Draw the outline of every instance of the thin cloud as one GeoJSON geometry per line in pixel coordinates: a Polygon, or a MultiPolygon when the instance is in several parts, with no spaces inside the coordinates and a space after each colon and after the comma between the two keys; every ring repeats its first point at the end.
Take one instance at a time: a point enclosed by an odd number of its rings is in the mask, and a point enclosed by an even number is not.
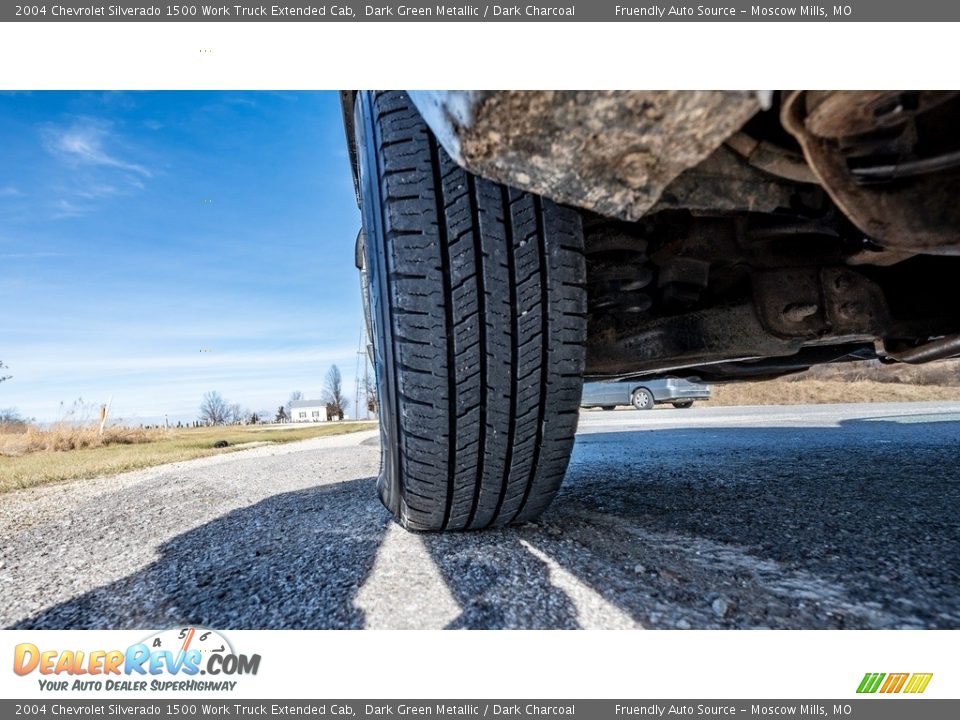
{"type": "Polygon", "coordinates": [[[65,199],[60,199],[54,205],[53,219],[57,219],[77,217],[81,216],[91,211],[90,207],[78,204],[65,199]]]}
{"type": "Polygon", "coordinates": [[[240,105],[250,107],[257,107],[258,105],[256,101],[249,97],[241,95],[228,95],[222,98],[222,102],[228,105],[240,105]]]}
{"type": "Polygon", "coordinates": [[[69,125],[47,124],[40,129],[43,149],[72,171],[58,182],[50,182],[56,198],[50,206],[52,219],[76,218],[96,211],[100,201],[142,190],[146,179],[152,178],[154,173],[146,166],[129,158],[130,152],[129,145],[114,131],[111,123],[87,117],[78,117],[69,125]]]}
{"type": "Polygon", "coordinates": [[[143,165],[123,159],[106,147],[113,140],[108,124],[89,119],[82,119],[67,127],[58,127],[48,126],[45,131],[45,146],[49,152],[66,162],[74,164],[114,168],[147,177],[152,177],[153,173],[143,165]]]}
{"type": "Polygon", "coordinates": [[[41,251],[35,252],[11,253],[0,254],[0,259],[36,259],[58,257],[63,257],[64,253],[41,251]]]}
{"type": "Polygon", "coordinates": [[[357,349],[350,347],[341,347],[302,349],[294,355],[282,352],[240,351],[218,353],[214,348],[211,352],[202,352],[200,348],[194,353],[177,353],[119,357],[106,352],[102,357],[77,357],[71,346],[61,346],[58,353],[47,353],[42,357],[21,351],[21,364],[28,367],[36,375],[61,373],[66,366],[73,373],[89,372],[101,376],[130,373],[141,374],[153,373],[157,378],[165,374],[187,371],[201,371],[204,377],[216,378],[232,371],[248,375],[253,371],[273,375],[281,368],[287,369],[300,367],[317,368],[355,356],[357,349]]]}
{"type": "Polygon", "coordinates": [[[18,197],[22,195],[22,192],[18,188],[11,186],[7,186],[3,187],[0,187],[0,197],[18,197]]]}
{"type": "MultiPolygon", "coordinates": [[[[122,191],[114,185],[106,184],[93,184],[80,189],[76,190],[75,194],[77,197],[89,200],[109,197],[120,194],[122,191]]],[[[132,183],[135,187],[142,188],[142,183],[132,183]]]]}

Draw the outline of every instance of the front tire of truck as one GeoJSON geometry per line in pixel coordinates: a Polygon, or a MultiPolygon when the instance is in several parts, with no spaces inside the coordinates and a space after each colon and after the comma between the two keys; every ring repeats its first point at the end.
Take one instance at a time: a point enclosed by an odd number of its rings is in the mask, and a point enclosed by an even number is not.
{"type": "Polygon", "coordinates": [[[383,454],[378,490],[382,501],[404,528],[421,531],[467,530],[533,521],[549,506],[565,474],[577,424],[586,339],[586,305],[582,223],[578,213],[541,198],[473,176],[455,164],[435,139],[405,92],[361,92],[356,99],[355,115],[365,247],[363,272],[367,275],[383,454]]]}

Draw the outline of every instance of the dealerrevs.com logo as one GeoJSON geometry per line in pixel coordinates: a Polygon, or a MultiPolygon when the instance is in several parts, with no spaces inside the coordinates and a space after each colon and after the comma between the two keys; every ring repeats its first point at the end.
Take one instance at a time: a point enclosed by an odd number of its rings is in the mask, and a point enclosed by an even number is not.
{"type": "Polygon", "coordinates": [[[151,636],[122,650],[45,649],[31,643],[22,643],[15,646],[13,670],[19,676],[38,675],[39,689],[49,691],[102,691],[135,692],[164,690],[171,691],[232,691],[238,683],[233,677],[257,674],[261,659],[259,654],[239,654],[220,632],[197,627],[169,629],[151,636]]]}
{"type": "Polygon", "coordinates": [[[889,694],[901,693],[912,694],[924,693],[933,676],[933,673],[868,673],[864,675],[856,691],[859,694],[870,694],[874,693],[889,694]]]}

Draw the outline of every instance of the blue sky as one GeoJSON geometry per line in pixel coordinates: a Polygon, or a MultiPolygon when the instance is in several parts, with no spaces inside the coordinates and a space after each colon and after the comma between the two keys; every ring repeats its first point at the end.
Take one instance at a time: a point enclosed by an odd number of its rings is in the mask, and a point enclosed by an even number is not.
{"type": "Polygon", "coordinates": [[[351,401],[362,312],[352,250],[360,221],[353,194],[337,94],[330,92],[42,92],[0,94],[0,357],[14,378],[0,385],[0,408],[14,407],[39,421],[52,421],[78,398],[97,404],[113,397],[113,416],[131,423],[195,419],[202,394],[212,389],[250,409],[275,411],[294,389],[316,398],[330,364],[338,363],[351,401]]]}

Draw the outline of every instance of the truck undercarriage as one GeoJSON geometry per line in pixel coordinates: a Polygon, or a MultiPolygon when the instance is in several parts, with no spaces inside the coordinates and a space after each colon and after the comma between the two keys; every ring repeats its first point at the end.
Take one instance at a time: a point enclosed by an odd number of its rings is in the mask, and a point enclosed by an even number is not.
{"type": "Polygon", "coordinates": [[[960,268],[960,143],[953,130],[960,125],[960,98],[956,92],[854,91],[749,92],[475,92],[411,93],[411,97],[449,154],[470,172],[580,208],[584,219],[588,305],[587,378],[607,378],[672,373],[712,380],[773,377],[825,362],[878,358],[885,362],[924,362],[960,354],[960,304],[950,282],[960,268]]]}

